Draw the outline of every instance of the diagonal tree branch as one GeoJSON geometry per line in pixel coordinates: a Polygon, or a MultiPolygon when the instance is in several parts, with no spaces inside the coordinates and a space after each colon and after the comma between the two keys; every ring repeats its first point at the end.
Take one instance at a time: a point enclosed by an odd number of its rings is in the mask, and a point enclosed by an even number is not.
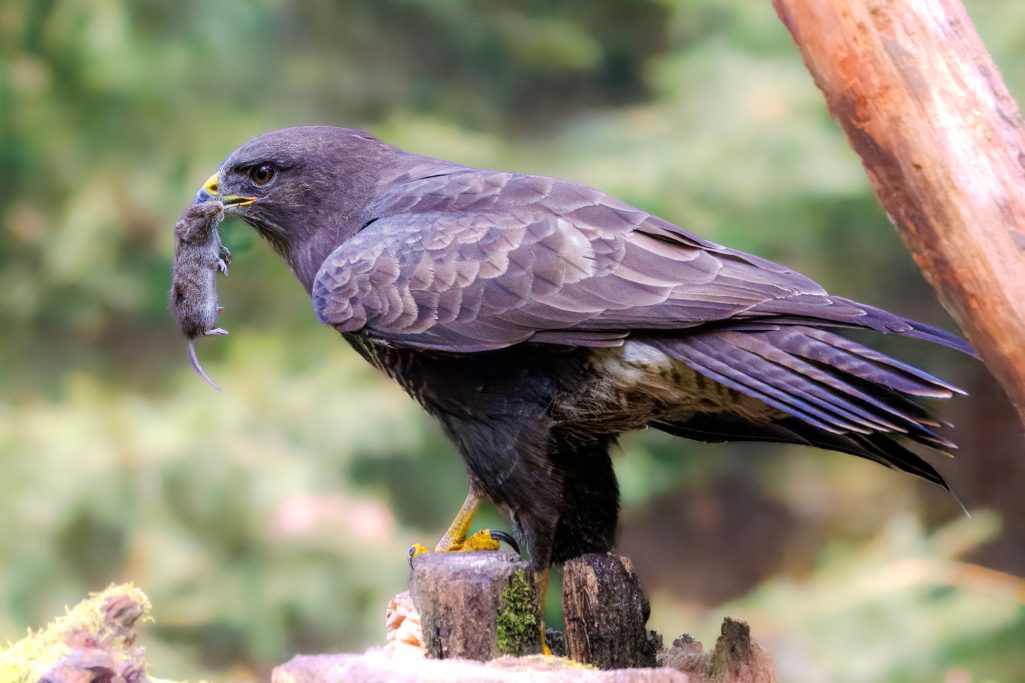
{"type": "Polygon", "coordinates": [[[1017,106],[959,0],[772,0],[778,14],[791,33],[834,118],[840,123],[860,157],[881,204],[945,307],[959,323],[1025,419],[1025,129],[1017,106]]]}

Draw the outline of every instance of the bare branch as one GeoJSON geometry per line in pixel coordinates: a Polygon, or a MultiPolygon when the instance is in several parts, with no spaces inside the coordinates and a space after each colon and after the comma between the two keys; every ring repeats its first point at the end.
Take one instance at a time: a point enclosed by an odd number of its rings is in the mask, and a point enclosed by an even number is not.
{"type": "Polygon", "coordinates": [[[916,262],[1025,419],[1025,128],[1015,103],[959,0],[773,0],[778,14],[789,29],[829,107],[861,158],[877,195],[916,262]]]}

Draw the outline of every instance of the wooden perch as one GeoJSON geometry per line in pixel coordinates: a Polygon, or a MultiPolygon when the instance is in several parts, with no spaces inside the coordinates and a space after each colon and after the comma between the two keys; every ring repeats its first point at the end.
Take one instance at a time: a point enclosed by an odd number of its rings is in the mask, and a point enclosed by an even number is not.
{"type": "MultiPolygon", "coordinates": [[[[333,654],[298,656],[273,670],[271,683],[379,683],[384,680],[394,683],[461,683],[773,683],[771,660],[750,637],[746,624],[727,620],[714,652],[706,655],[690,636],[680,636],[669,650],[658,655],[659,668],[636,668],[602,671],[561,657],[501,656],[486,663],[464,659],[424,659],[424,650],[416,645],[426,640],[415,626],[422,622],[406,594],[398,595],[389,606],[389,627],[400,634],[401,648],[393,637],[385,648],[373,648],[362,654],[333,654]]],[[[115,585],[81,603],[47,627],[0,651],[0,683],[157,683],[148,675],[144,648],[138,643],[136,627],[148,618],[149,601],[137,587],[115,585]]],[[[458,634],[470,643],[479,641],[476,625],[488,630],[492,639],[499,639],[503,616],[511,606],[519,624],[529,629],[532,642],[538,641],[538,622],[519,619],[537,613],[532,580],[526,592],[516,577],[529,578],[528,565],[509,555],[490,552],[430,554],[414,559],[413,580],[426,616],[422,623],[442,632],[444,646],[451,651],[468,647],[451,640],[458,634]],[[530,610],[521,610],[521,597],[528,599],[530,610]],[[456,595],[466,597],[461,607],[456,595]]],[[[622,587],[627,597],[612,596],[613,608],[632,620],[627,605],[647,606],[632,574],[618,559],[602,555],[580,566],[580,577],[596,571],[598,592],[587,590],[582,604],[612,587],[622,587]]],[[[600,637],[609,634],[605,623],[600,637]]]]}
{"type": "Polygon", "coordinates": [[[512,555],[490,552],[425,554],[414,559],[409,594],[401,593],[390,602],[386,617],[389,630],[386,647],[364,653],[299,656],[273,670],[272,683],[333,683],[341,680],[363,683],[383,681],[507,682],[576,681],[591,683],[713,683],[774,683],[772,663],[766,651],[751,639],[747,624],[727,619],[714,651],[705,653],[700,643],[686,635],[678,637],[668,650],[661,651],[661,636],[645,629],[649,606],[628,559],[603,554],[587,555],[566,563],[563,598],[567,625],[566,644],[577,660],[601,669],[558,657],[500,655],[512,647],[537,652],[539,622],[530,566],[512,555]]]}
{"type": "Polygon", "coordinates": [[[656,666],[656,654],[661,648],[661,637],[647,630],[646,623],[650,613],[649,601],[642,592],[629,559],[606,554],[589,554],[568,561],[564,568],[563,608],[566,628],[565,635],[567,656],[575,660],[606,669],[656,666]]]}
{"type": "Polygon", "coordinates": [[[1025,419],[1025,129],[1017,107],[959,0],[773,0],[778,14],[791,33],[834,118],[842,125],[853,148],[861,157],[876,194],[923,273],[939,294],[941,302],[959,323],[1025,419]]]}
{"type": "Polygon", "coordinates": [[[436,659],[460,658],[488,661],[502,655],[521,655],[541,653],[540,632],[541,621],[533,574],[528,564],[512,554],[489,552],[464,552],[460,553],[428,553],[414,558],[410,583],[410,593],[419,613],[427,655],[436,659]]]}

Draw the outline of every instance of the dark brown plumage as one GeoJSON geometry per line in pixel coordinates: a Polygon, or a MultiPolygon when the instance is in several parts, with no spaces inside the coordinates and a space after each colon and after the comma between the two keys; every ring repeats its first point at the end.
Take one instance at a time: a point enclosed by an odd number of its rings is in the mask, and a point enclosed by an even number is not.
{"type": "Polygon", "coordinates": [[[935,431],[941,423],[913,401],[914,397],[945,398],[958,391],[954,386],[827,330],[861,328],[919,338],[971,353],[970,347],[953,334],[830,294],[811,280],[779,264],[715,244],[594,189],[551,178],[476,169],[405,153],[359,131],[322,127],[280,130],[251,140],[229,156],[219,171],[220,193],[238,199],[227,206],[268,238],[309,292],[319,321],[334,326],[365,358],[388,374],[439,421],[466,461],[470,486],[508,512],[538,567],[613,547],[618,513],[618,494],[608,450],[621,432],[647,426],[703,441],[754,440],[802,443],[859,455],[946,486],[934,469],[905,446],[916,443],[946,452],[954,446],[935,431]]]}

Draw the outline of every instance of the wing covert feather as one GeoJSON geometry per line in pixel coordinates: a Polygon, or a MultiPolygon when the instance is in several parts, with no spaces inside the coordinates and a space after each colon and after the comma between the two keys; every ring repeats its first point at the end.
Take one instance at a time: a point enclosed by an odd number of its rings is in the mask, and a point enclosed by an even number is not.
{"type": "Polygon", "coordinates": [[[408,182],[387,191],[370,208],[368,226],[334,250],[324,261],[313,286],[313,302],[318,319],[344,332],[357,332],[409,346],[457,352],[474,352],[504,347],[530,340],[560,344],[605,345],[620,343],[630,333],[688,328],[726,319],[789,317],[834,320],[860,327],[867,312],[852,302],[829,295],[813,281],[781,265],[703,240],[674,225],[592,189],[544,177],[469,170],[408,182]]]}

